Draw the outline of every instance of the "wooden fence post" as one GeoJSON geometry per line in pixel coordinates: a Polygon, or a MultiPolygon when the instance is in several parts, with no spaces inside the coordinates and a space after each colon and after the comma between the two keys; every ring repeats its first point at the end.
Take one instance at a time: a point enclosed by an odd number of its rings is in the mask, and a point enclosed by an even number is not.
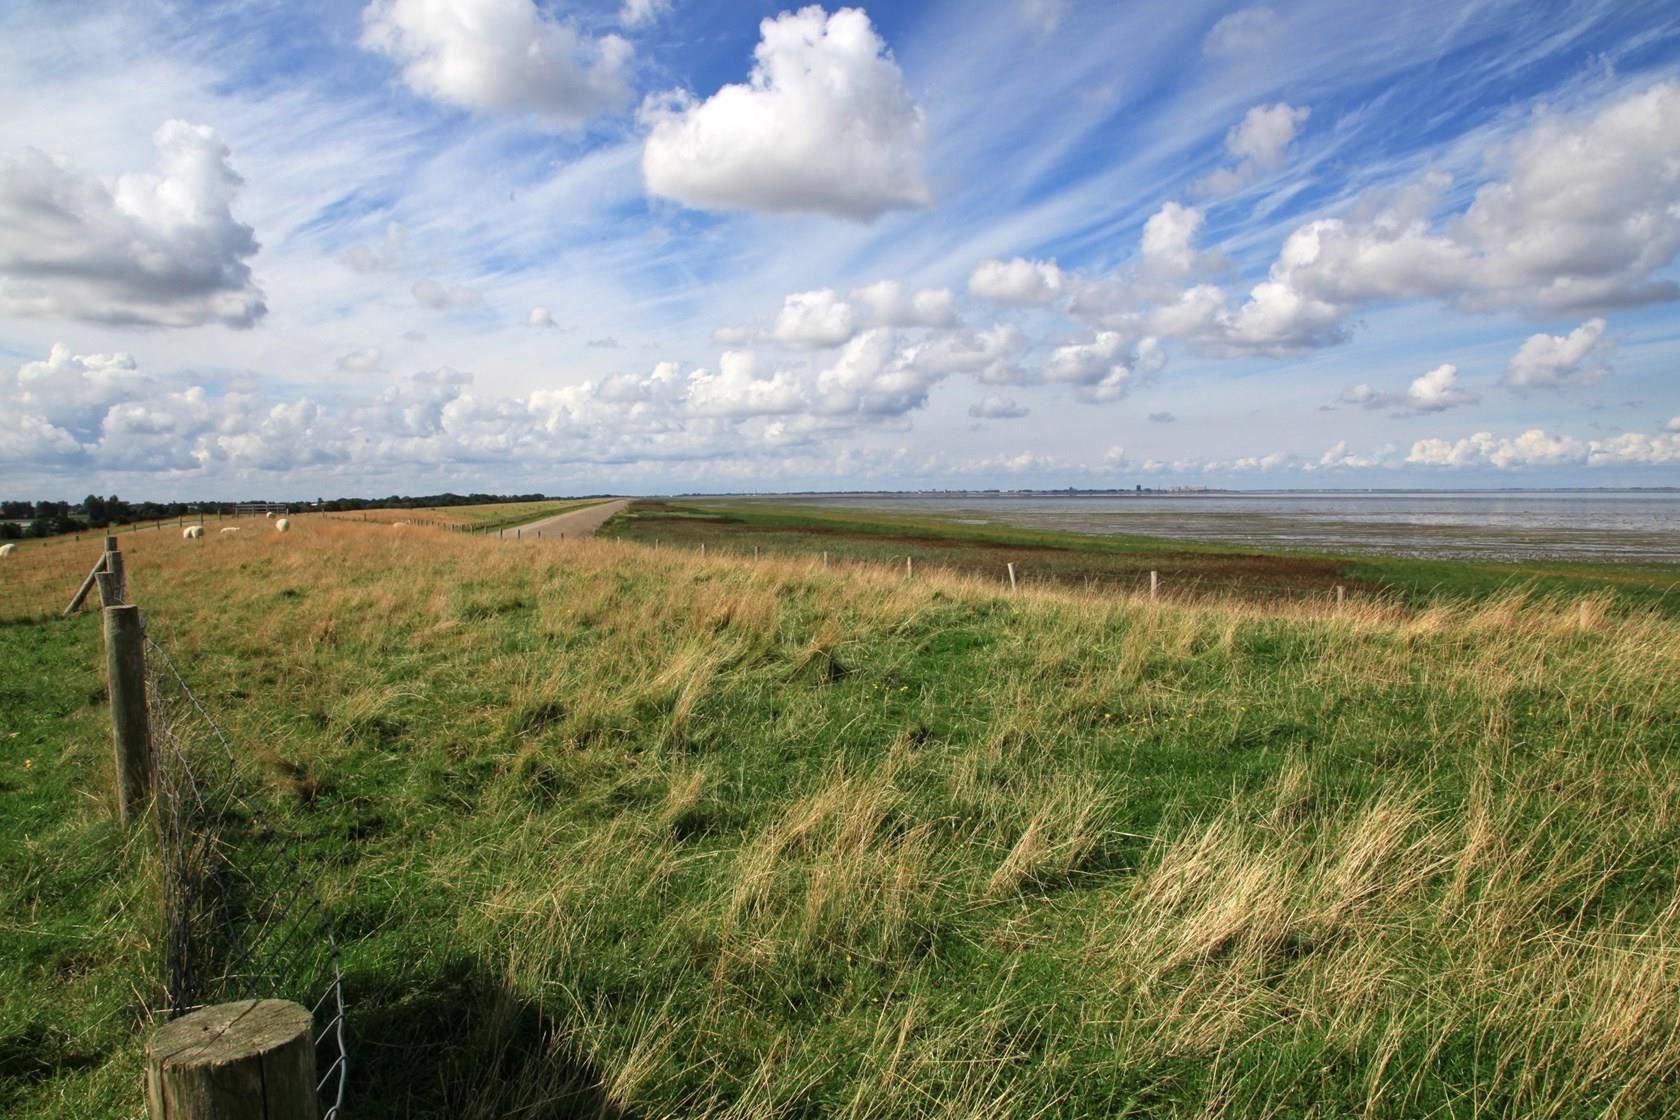
{"type": "MultiPolygon", "coordinates": [[[[103,632],[106,656],[108,696],[111,709],[120,819],[126,824],[136,816],[153,793],[152,757],[145,689],[144,636],[138,605],[107,605],[103,612],[103,632]]],[[[102,593],[111,576],[101,573],[102,593]]]]}
{"type": "Polygon", "coordinates": [[[907,578],[913,577],[913,557],[907,555],[906,560],[906,572],[907,578]]]}
{"type": "Polygon", "coordinates": [[[706,554],[706,544],[702,541],[699,546],[699,554],[701,558],[705,558],[706,554]]]}
{"type": "Polygon", "coordinates": [[[1150,597],[1151,601],[1156,601],[1158,594],[1159,578],[1157,570],[1150,570],[1150,597]]]}
{"type": "Polygon", "coordinates": [[[1336,602],[1338,609],[1343,606],[1345,599],[1345,588],[1341,585],[1336,585],[1335,590],[1336,602]]]}
{"type": "Polygon", "coordinates": [[[126,602],[126,575],[123,557],[120,551],[118,539],[114,536],[105,536],[104,572],[112,577],[111,583],[114,589],[114,597],[107,597],[106,584],[102,579],[99,583],[103,605],[116,605],[126,602]]]}
{"type": "Polygon", "coordinates": [[[75,613],[91,590],[95,587],[99,574],[105,571],[105,564],[108,553],[101,556],[65,609],[64,614],[67,616],[75,613]]]}
{"type": "Polygon", "coordinates": [[[179,1018],[157,1029],[147,1041],[146,1093],[150,1120],[317,1120],[319,1114],[315,1052],[310,1011],[295,1003],[274,998],[213,1005],[179,1018]]]}
{"type": "Polygon", "coordinates": [[[1016,579],[1015,566],[1013,562],[1008,562],[1006,566],[1007,568],[1009,582],[1012,593],[1017,590],[1017,583],[1016,579]]]}
{"type": "Polygon", "coordinates": [[[825,549],[821,554],[821,563],[825,569],[828,565],[828,553],[825,549]]]}

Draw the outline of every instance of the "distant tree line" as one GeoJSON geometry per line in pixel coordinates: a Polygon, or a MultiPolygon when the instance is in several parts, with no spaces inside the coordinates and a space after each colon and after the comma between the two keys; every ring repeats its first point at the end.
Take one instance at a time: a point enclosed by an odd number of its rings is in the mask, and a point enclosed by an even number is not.
{"type": "Polygon", "coordinates": [[[128,502],[115,495],[104,497],[90,494],[79,504],[60,501],[0,501],[0,539],[16,539],[24,537],[43,537],[145,521],[153,521],[184,516],[217,507],[206,503],[186,502],[128,502]]]}
{"type": "Polygon", "coordinates": [[[514,502],[531,502],[548,500],[546,495],[539,493],[504,495],[477,493],[463,495],[451,493],[407,497],[395,495],[384,498],[354,498],[320,499],[311,507],[333,512],[389,508],[409,509],[514,502]]]}
{"type": "MultiPolygon", "coordinates": [[[[102,497],[90,493],[82,502],[6,500],[0,502],[0,540],[43,537],[133,523],[173,519],[232,509],[234,503],[212,502],[130,502],[113,495],[102,497]]],[[[342,498],[290,503],[297,510],[346,511],[389,508],[403,509],[549,500],[543,493],[532,493],[511,495],[446,493],[416,496],[393,495],[385,498],[342,498]]]]}

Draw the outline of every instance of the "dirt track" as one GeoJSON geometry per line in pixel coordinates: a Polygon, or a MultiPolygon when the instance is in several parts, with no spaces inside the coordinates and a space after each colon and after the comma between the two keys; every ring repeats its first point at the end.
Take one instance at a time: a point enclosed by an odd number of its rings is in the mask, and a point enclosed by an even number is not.
{"type": "Polygon", "coordinates": [[[549,518],[521,526],[517,533],[512,529],[504,530],[501,534],[502,539],[528,539],[534,537],[543,538],[563,536],[574,539],[590,536],[610,518],[629,504],[629,500],[614,500],[559,514],[549,518]]]}

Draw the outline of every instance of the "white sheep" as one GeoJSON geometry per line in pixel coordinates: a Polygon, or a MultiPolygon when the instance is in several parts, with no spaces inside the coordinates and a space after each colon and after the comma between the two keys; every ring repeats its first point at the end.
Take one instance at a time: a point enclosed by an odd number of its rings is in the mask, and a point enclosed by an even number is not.
{"type": "Polygon", "coordinates": [[[231,534],[241,532],[241,527],[234,526],[236,527],[223,527],[218,531],[222,534],[231,534]]]}
{"type": "Polygon", "coordinates": [[[7,543],[0,546],[0,556],[9,556],[13,554],[17,551],[17,545],[14,543],[7,543]]]}
{"type": "Polygon", "coordinates": [[[183,529],[182,534],[183,539],[193,540],[200,539],[203,535],[203,527],[200,525],[192,525],[183,529]]]}
{"type": "Polygon", "coordinates": [[[290,525],[289,519],[285,518],[280,518],[275,523],[274,527],[275,531],[282,533],[289,531],[290,525]]]}

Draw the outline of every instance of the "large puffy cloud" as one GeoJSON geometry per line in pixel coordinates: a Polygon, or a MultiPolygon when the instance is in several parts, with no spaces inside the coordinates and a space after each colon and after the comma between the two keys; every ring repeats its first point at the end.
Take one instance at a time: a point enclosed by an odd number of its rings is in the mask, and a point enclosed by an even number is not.
{"type": "Polygon", "coordinates": [[[875,323],[888,326],[944,328],[957,326],[954,294],[948,289],[926,289],[911,291],[898,281],[884,279],[873,284],[850,291],[849,299],[867,308],[875,323]]]}
{"type": "Polygon", "coordinates": [[[48,426],[62,429],[80,440],[93,438],[107,410],[117,403],[146,394],[153,382],[139,372],[135,359],[126,353],[75,355],[64,344],[54,344],[47,359],[24,363],[18,370],[6,395],[5,411],[30,415],[48,426]]]}
{"type": "Polygon", "coordinates": [[[686,405],[691,415],[728,417],[782,415],[800,411],[806,407],[806,398],[796,377],[787,371],[779,371],[767,378],[757,377],[755,356],[750,352],[728,351],[721,355],[717,374],[701,369],[688,376],[686,405]]]}
{"type": "Polygon", "coordinates": [[[1285,248],[1283,280],[1308,297],[1342,306],[1384,298],[1437,297],[1471,310],[1516,309],[1539,313],[1630,305],[1677,298],[1680,286],[1654,275],[1680,254],[1680,85],[1662,84],[1611,105],[1587,120],[1545,118],[1495,152],[1491,163],[1503,176],[1479,188],[1469,209],[1439,229],[1428,220],[1429,188],[1445,185],[1439,176],[1368,217],[1320,220],[1296,231],[1285,248]]]}
{"type": "Polygon", "coordinates": [[[1417,413],[1431,413],[1477,403],[1479,396],[1461,385],[1456,364],[1444,363],[1413,380],[1404,393],[1393,393],[1380,391],[1367,384],[1358,385],[1340,395],[1343,401],[1374,409],[1390,408],[1417,413]]]}
{"type": "Polygon", "coordinates": [[[838,346],[850,340],[857,331],[856,317],[850,305],[839,298],[831,288],[787,295],[770,332],[770,337],[782,345],[797,349],[818,349],[838,346]]]}
{"type": "Polygon", "coordinates": [[[1485,431],[1454,441],[1435,438],[1416,441],[1406,461],[1425,466],[1462,468],[1477,467],[1507,470],[1529,467],[1584,464],[1591,467],[1672,465],[1680,462],[1680,432],[1669,431],[1650,434],[1631,432],[1603,439],[1585,440],[1567,435],[1554,435],[1536,427],[1513,437],[1499,437],[1485,431]]]}
{"type": "Polygon", "coordinates": [[[1535,427],[1515,437],[1499,437],[1489,432],[1480,432],[1455,441],[1433,438],[1415,441],[1406,462],[1427,466],[1454,467],[1491,467],[1502,469],[1541,465],[1576,464],[1586,461],[1588,446],[1584,441],[1568,436],[1555,436],[1535,427]]]}
{"type": "Polygon", "coordinates": [[[929,390],[944,376],[914,362],[914,355],[899,350],[892,328],[873,328],[860,334],[845,345],[834,364],[822,370],[817,377],[816,404],[818,411],[827,415],[898,416],[925,405],[929,390]]]}
{"type": "Polygon", "coordinates": [[[1051,303],[1062,295],[1066,286],[1065,274],[1054,261],[1036,261],[1023,258],[1008,260],[988,260],[977,266],[971,275],[968,287],[971,295],[998,303],[1017,306],[1041,306],[1051,303]]]}
{"type": "Polygon", "coordinates": [[[1554,388],[1597,381],[1609,373],[1608,354],[1611,344],[1605,336],[1606,320],[1594,317],[1564,336],[1537,333],[1527,339],[1509,364],[1503,383],[1513,389],[1554,388]]]}
{"type": "Polygon", "coordinates": [[[1200,209],[1169,201],[1146,221],[1140,241],[1140,271],[1148,278],[1182,278],[1202,267],[1206,256],[1194,248],[1195,237],[1205,222],[1205,213],[1200,209]]]}
{"type": "Polygon", "coordinates": [[[68,318],[111,324],[180,327],[212,323],[249,328],[267,309],[247,262],[259,249],[252,228],[234,219],[231,208],[242,182],[229,165],[229,151],[211,129],[171,119],[153,134],[160,173],[121,175],[111,187],[33,148],[0,158],[0,312],[22,316],[68,318]]]}
{"type": "Polygon", "coordinates": [[[1591,466],[1631,465],[1663,465],[1680,463],[1680,427],[1671,424],[1669,431],[1650,435],[1639,433],[1627,433],[1606,439],[1591,441],[1588,460],[1591,466]]]}
{"type": "Polygon", "coordinates": [[[1064,344],[1053,349],[1044,366],[1043,375],[1045,380],[1073,384],[1080,398],[1096,402],[1116,401],[1127,394],[1134,374],[1150,376],[1164,367],[1164,355],[1156,338],[1148,337],[1134,341],[1117,331],[1096,332],[1090,341],[1064,344]]]}
{"type": "Polygon", "coordinates": [[[1282,167],[1288,150],[1311,113],[1309,109],[1281,103],[1252,107],[1240,123],[1232,128],[1226,137],[1225,150],[1234,162],[1219,169],[1199,182],[1196,188],[1208,194],[1219,195],[1231,193],[1282,167]]]}
{"type": "MultiPolygon", "coordinates": [[[[1477,191],[1468,209],[1441,222],[1435,216],[1450,179],[1435,171],[1406,188],[1363,199],[1348,215],[1310,220],[1290,233],[1264,279],[1239,303],[1215,283],[1196,283],[1165,296],[1136,279],[1082,284],[1069,309],[1094,326],[1134,329],[1178,339],[1211,356],[1285,355],[1344,342],[1350,335],[1349,318],[1362,305],[1385,300],[1437,299],[1467,311],[1515,310],[1537,315],[1680,298],[1680,285],[1659,274],[1680,255],[1680,84],[1662,83],[1582,117],[1545,116],[1489,155],[1494,177],[1477,191]]],[[[1173,251],[1156,254],[1161,262],[1193,253],[1194,225],[1163,219],[1159,232],[1173,251]]],[[[1245,140],[1245,149],[1264,158],[1282,129],[1245,140]]]]}
{"type": "Polygon", "coordinates": [[[571,127],[629,101],[627,78],[633,52],[628,42],[615,34],[592,38],[572,24],[554,19],[528,0],[373,0],[363,12],[362,46],[399,62],[406,85],[421,95],[476,110],[530,114],[550,124],[571,127]]]}
{"type": "Polygon", "coordinates": [[[906,352],[906,359],[922,371],[937,376],[959,373],[972,374],[986,384],[1006,384],[1023,382],[1027,377],[1015,362],[1027,348],[1027,340],[1019,328],[1012,324],[999,323],[986,330],[977,332],[966,330],[942,332],[910,347],[906,352]]]}
{"type": "Polygon", "coordinates": [[[749,83],[727,85],[702,103],[679,90],[644,102],[642,118],[650,128],[641,163],[648,191],[696,208],[816,212],[867,222],[890,210],[924,206],[930,198],[921,173],[925,127],[922,111],[911,100],[898,67],[862,9],[846,8],[829,15],[815,5],[764,20],[749,83]]]}

